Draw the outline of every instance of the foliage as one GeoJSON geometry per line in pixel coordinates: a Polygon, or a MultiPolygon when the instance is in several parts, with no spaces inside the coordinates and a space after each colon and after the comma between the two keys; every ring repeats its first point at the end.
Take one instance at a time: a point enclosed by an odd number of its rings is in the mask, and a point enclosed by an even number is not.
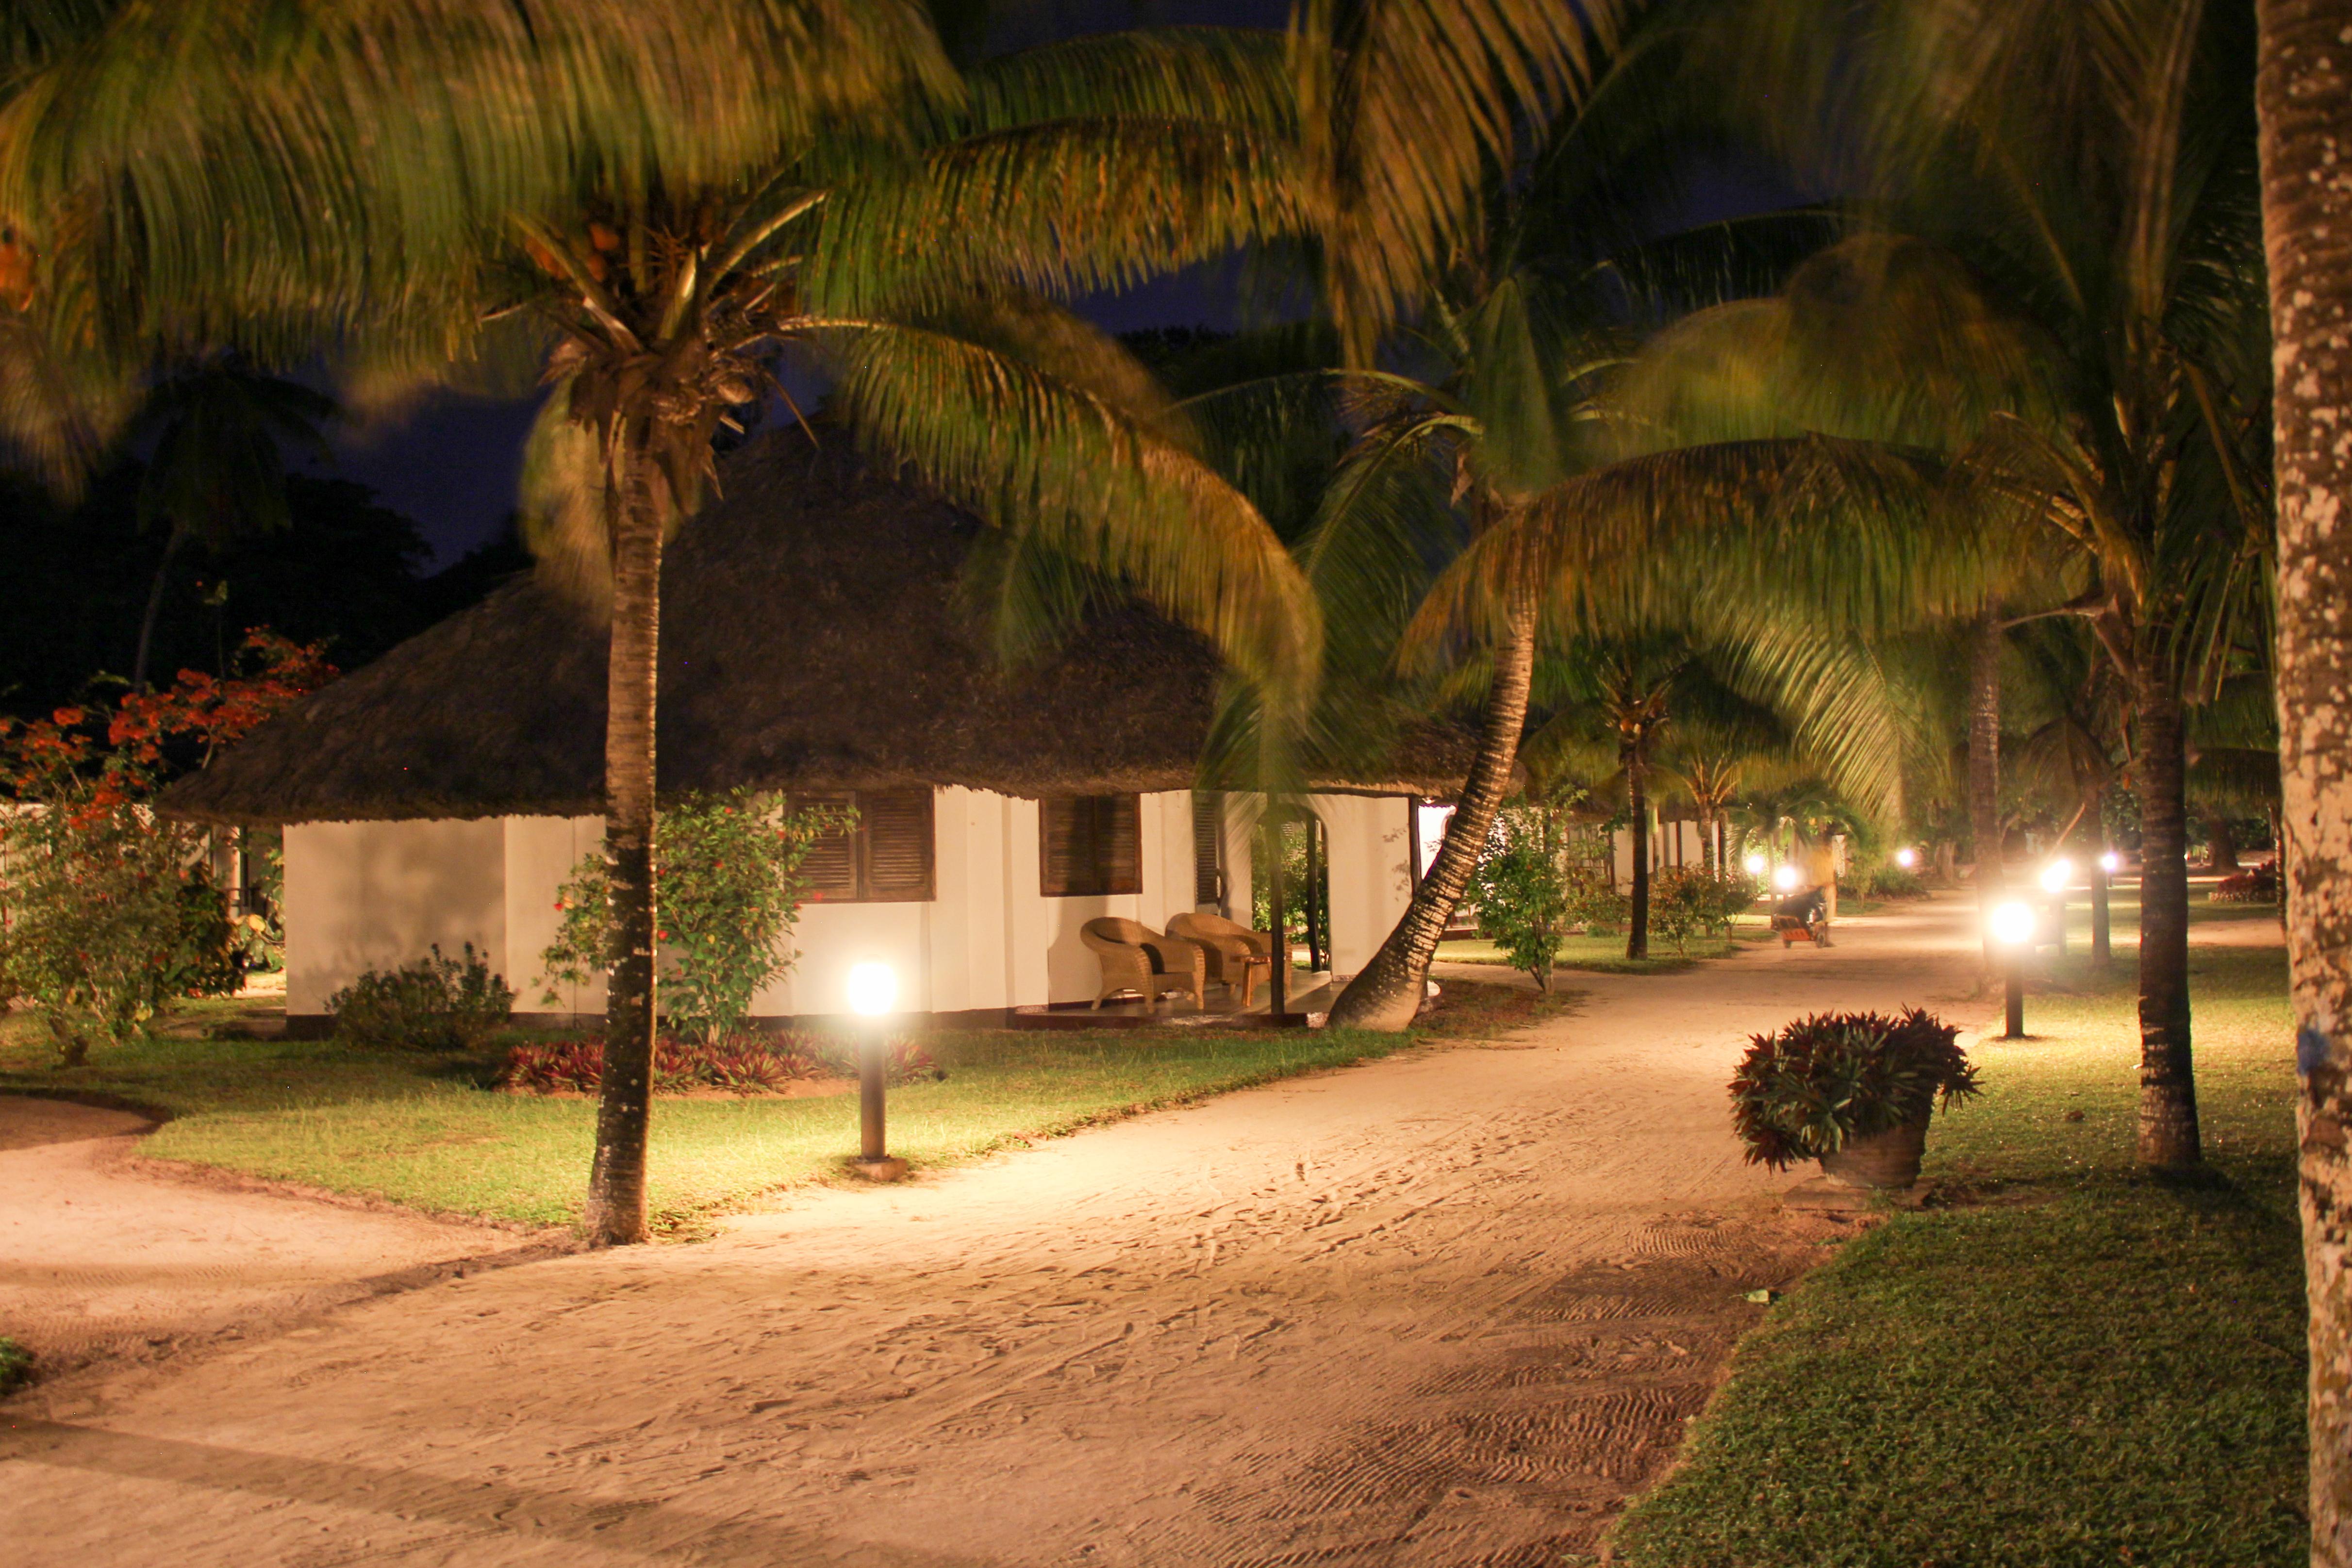
{"type": "Polygon", "coordinates": [[[1727,941],[1735,920],[1753,905],[1759,891],[1758,881],[1738,871],[1712,872],[1699,867],[1668,867],[1656,875],[1651,888],[1651,920],[1657,933],[1673,942],[1678,954],[1686,952],[1690,938],[1704,934],[1727,941]]]}
{"type": "Polygon", "coordinates": [[[1927,888],[1916,872],[1889,863],[1872,867],[1861,881],[1861,891],[1866,897],[1877,899],[1916,899],[1927,897],[1927,888]]]}
{"type": "Polygon", "coordinates": [[[1565,891],[1570,924],[1596,936],[1612,936],[1622,933],[1630,916],[1630,899],[1625,893],[1611,884],[1604,877],[1590,874],[1570,879],[1565,891]]]}
{"type": "MultiPolygon", "coordinates": [[[[948,1074],[924,1049],[910,1040],[901,1039],[887,1043],[886,1082],[895,1085],[928,1081],[944,1081],[948,1074]]],[[[828,1070],[841,1076],[856,1076],[860,1071],[857,1045],[835,1037],[819,1046],[819,1059],[828,1070]]]]}
{"type": "Polygon", "coordinates": [[[316,650],[256,629],[240,647],[240,672],[225,678],[185,670],[167,691],[128,695],[115,708],[68,707],[27,725],[0,718],[0,782],[15,799],[0,816],[0,990],[23,998],[41,1014],[62,1057],[79,1061],[93,1043],[121,1044],[178,997],[227,994],[240,985],[247,959],[243,937],[205,865],[205,832],[159,818],[148,804],[173,764],[203,760],[335,673],[316,650]]]}
{"type": "Polygon", "coordinates": [[[12,1339],[0,1335],[0,1397],[5,1397],[29,1380],[34,1360],[33,1354],[12,1339]]]}
{"type": "Polygon", "coordinates": [[[2209,894],[2209,902],[2223,904],[2239,903],[2278,903],[2280,896],[2281,883],[2277,862],[2273,861],[2260,863],[2221,879],[2209,894]]]}
{"type": "Polygon", "coordinates": [[[1847,1143],[1906,1124],[1977,1092],[1976,1071],[1956,1043],[1957,1029],[1914,1007],[1896,1018],[1875,1013],[1818,1014],[1790,1022],[1776,1033],[1755,1035],[1731,1082],[1735,1130],[1747,1147],[1747,1160],[1777,1169],[1843,1148],[1847,1143]]]}
{"type": "MultiPolygon", "coordinates": [[[[656,1041],[652,1082],[656,1093],[683,1093],[706,1088],[746,1094],[778,1092],[793,1082],[826,1074],[814,1037],[793,1033],[773,1036],[752,1031],[716,1040],[667,1037],[656,1041]]],[[[604,1046],[600,1040],[528,1042],[511,1047],[498,1080],[509,1088],[594,1094],[603,1082],[604,1046]]]]}
{"type": "Polygon", "coordinates": [[[391,971],[370,970],[327,999],[327,1010],[334,1016],[339,1038],[366,1049],[461,1052],[477,1051],[509,1022],[515,993],[467,943],[459,958],[448,958],[436,944],[427,957],[391,971]]]}
{"type": "MultiPolygon", "coordinates": [[[[659,811],[656,852],[662,969],[657,988],[664,1015],[675,1028],[714,1044],[746,1026],[756,993],[789,970],[794,959],[788,941],[808,883],[801,866],[816,841],[848,826],[854,816],[830,808],[784,813],[779,797],[740,789],[723,795],[692,797],[659,811]]],[[[555,984],[583,985],[607,969],[610,925],[605,862],[601,853],[583,857],[558,894],[558,936],[541,956],[547,1003],[558,1000],[555,984]]]]}
{"type": "MultiPolygon", "coordinates": [[[[1286,922],[1293,945],[1303,945],[1307,939],[1309,908],[1313,910],[1328,950],[1329,927],[1329,869],[1327,860],[1318,860],[1311,887],[1307,876],[1307,823],[1295,817],[1280,825],[1286,922]]],[[[1272,932],[1272,892],[1265,847],[1268,835],[1262,830],[1253,841],[1251,896],[1254,931],[1272,932]]]]}
{"type": "Polygon", "coordinates": [[[1540,989],[1549,990],[1552,973],[1571,921],[1568,883],[1549,814],[1531,807],[1505,808],[1467,887],[1466,897],[1477,909],[1480,933],[1500,948],[1515,967],[1531,975],[1540,989]]]}

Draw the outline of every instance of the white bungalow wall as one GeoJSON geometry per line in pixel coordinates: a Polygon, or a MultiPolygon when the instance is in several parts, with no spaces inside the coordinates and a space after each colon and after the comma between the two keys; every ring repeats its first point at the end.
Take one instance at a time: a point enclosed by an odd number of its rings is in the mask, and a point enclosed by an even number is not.
{"type": "MultiPolygon", "coordinates": [[[[898,970],[908,1010],[952,1012],[1092,998],[1099,969],[1077,934],[1087,919],[1118,915],[1163,928],[1170,915],[1195,907],[1190,792],[1142,796],[1140,892],[1118,896],[1045,898],[1040,893],[1037,802],[956,788],[936,795],[935,899],[929,903],[810,904],[800,912],[794,967],[754,1000],[761,1016],[838,1013],[843,978],[853,963],[881,959],[898,970]]],[[[289,1014],[322,1013],[328,996],[366,970],[412,962],[436,943],[452,956],[469,941],[517,991],[518,1011],[594,1013],[604,1009],[603,984],[559,988],[551,1003],[539,977],[541,954],[555,934],[557,891],[579,860],[600,845],[598,818],[512,817],[476,821],[299,824],[287,830],[285,854],[289,1014]]],[[[1333,896],[1332,948],[1341,973],[1352,973],[1377,947],[1411,894],[1406,802],[1398,798],[1314,797],[1328,832],[1333,896]]],[[[1236,914],[1246,913],[1248,862],[1232,867],[1236,914]]],[[[1229,849],[1247,844],[1244,830],[1229,834],[1229,849]]]]}

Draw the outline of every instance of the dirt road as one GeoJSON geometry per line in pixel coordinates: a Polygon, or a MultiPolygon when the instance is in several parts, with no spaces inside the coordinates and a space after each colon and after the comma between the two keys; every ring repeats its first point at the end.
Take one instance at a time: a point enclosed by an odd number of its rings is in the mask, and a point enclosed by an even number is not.
{"type": "Polygon", "coordinates": [[[1742,1166],[1727,1130],[1722,1088],[1745,1032],[1814,1008],[1948,1001],[1968,984],[1971,925],[1955,900],[1926,912],[1846,925],[1832,951],[1764,949],[1680,977],[1591,977],[1585,1008],[1503,1048],[1431,1051],[1132,1121],[896,1189],[826,1192],[735,1225],[718,1242],[557,1259],[342,1309],[309,1327],[185,1364],[19,1398],[0,1443],[11,1561],[22,1564],[642,1563],[946,1564],[1556,1563],[1589,1548],[1617,1505],[1664,1463],[1757,1310],[1742,1293],[1790,1277],[1814,1255],[1806,1233],[1777,1216],[1778,1178],[1742,1166]]]}

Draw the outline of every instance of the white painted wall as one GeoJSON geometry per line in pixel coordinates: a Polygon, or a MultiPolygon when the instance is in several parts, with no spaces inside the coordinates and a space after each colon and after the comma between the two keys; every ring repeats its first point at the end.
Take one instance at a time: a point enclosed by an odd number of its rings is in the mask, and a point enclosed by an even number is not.
{"type": "MultiPolygon", "coordinates": [[[[1040,890],[1037,802],[956,788],[936,793],[936,898],[929,903],[807,904],[800,914],[794,968],[754,1001],[761,1016],[843,1011],[839,988],[851,964],[878,958],[899,971],[904,1005],[913,1010],[954,1011],[1092,999],[1099,968],[1078,930],[1097,915],[1121,915],[1163,929],[1170,915],[1194,906],[1190,791],[1145,795],[1140,801],[1140,892],[1129,895],[1046,899],[1040,890]]],[[[449,954],[469,940],[518,992],[517,1010],[596,1013],[604,1008],[603,984],[560,988],[551,1004],[539,977],[540,956],[556,931],[556,893],[579,860],[602,843],[598,818],[516,817],[474,821],[295,824],[285,834],[289,1013],[321,1013],[328,996],[366,970],[411,963],[436,941],[449,954]]],[[[1331,796],[1313,800],[1328,830],[1333,887],[1333,948],[1343,967],[1370,956],[1410,897],[1408,807],[1402,799],[1331,796]]],[[[1246,916],[1248,803],[1237,801],[1227,840],[1236,913],[1246,916]]]]}
{"type": "Polygon", "coordinates": [[[1330,964],[1335,978],[1351,978],[1368,964],[1409,905],[1413,887],[1412,800],[1394,796],[1312,795],[1307,803],[1325,826],[1328,862],[1330,964]]]}

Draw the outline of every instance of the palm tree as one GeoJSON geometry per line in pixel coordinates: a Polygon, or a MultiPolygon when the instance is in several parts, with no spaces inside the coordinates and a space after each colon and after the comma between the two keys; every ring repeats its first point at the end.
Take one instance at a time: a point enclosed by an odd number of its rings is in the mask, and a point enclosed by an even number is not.
{"type": "Polygon", "coordinates": [[[2140,1157],[2156,1167],[2192,1165],[2200,1156],[2188,1004],[2183,713],[2231,622],[2260,615],[2270,521],[2261,454],[2267,378],[2254,211],[2251,18],[2204,0],[2033,0],[1991,7],[1975,0],[1854,0],[1838,28],[1814,6],[1761,0],[1747,8],[1764,24],[1742,37],[1741,69],[1787,93],[1810,71],[1822,90],[1794,120],[1832,129],[1848,177],[1860,147],[1885,216],[1933,244],[1880,237],[1866,243],[1903,265],[1825,267],[1810,287],[1906,287],[1920,308],[1814,309],[1807,351],[1851,346],[1853,356],[1805,363],[1797,336],[1744,344],[1741,375],[1777,425],[1866,434],[1937,426],[1979,511],[2053,553],[2070,612],[2083,618],[2129,686],[2144,832],[2140,1011],[2143,1045],[2140,1157]]]}
{"type": "Polygon", "coordinates": [[[2310,1312],[2309,1506],[2314,1568],[2352,1568],[2352,1299],[2345,1289],[2345,1261],[2352,1253],[2352,950],[2341,937],[2352,917],[2352,787],[2342,760],[2352,752],[2352,721],[2342,695],[2352,688],[2352,639],[2339,611],[2352,597],[2352,538],[2342,520],[2352,509],[2352,455],[2341,438],[2347,406],[2352,406],[2352,263],[2343,241],[2352,231],[2352,196],[2340,177],[2342,150],[2352,143],[2352,93],[2343,41],[2352,34],[2352,0],[2257,0],[2263,219],[2269,263],[2270,319],[2275,343],[2275,466],[2278,504],[2278,682],[2291,962],[2297,1017],[2301,1197],[2310,1312]]]}
{"type": "Polygon", "coordinates": [[[165,538],[140,624],[131,674],[134,691],[146,691],[153,637],[174,557],[189,542],[217,551],[247,538],[282,530],[289,525],[283,445],[289,444],[323,460],[329,453],[320,426],[339,412],[332,399],[299,382],[265,374],[230,357],[191,365],[155,387],[125,434],[131,443],[153,438],[137,503],[142,528],[164,527],[165,538]]]}
{"type": "Polygon", "coordinates": [[[113,298],[97,286],[129,280],[107,333],[131,342],[242,334],[256,352],[299,351],[321,329],[343,334],[371,386],[444,373],[448,361],[537,363],[551,389],[526,458],[526,508],[547,570],[611,617],[605,837],[615,908],[605,1077],[586,1227],[602,1242],[641,1239],[653,1009],[655,680],[661,546],[707,490],[714,433],[773,392],[779,354],[821,355],[863,434],[981,509],[1112,573],[1208,632],[1239,670],[1283,700],[1311,679],[1316,618],[1288,559],[1244,500],[1188,454],[1182,431],[1122,353],[1034,292],[1098,288],[1212,255],[1286,221],[1281,40],[1205,31],[1086,38],[952,71],[915,6],[887,0],[749,0],[649,26],[636,5],[414,0],[346,30],[338,17],[220,5],[114,11],[21,81],[12,102],[0,200],[16,213],[105,213],[101,242],[39,247],[34,274],[42,293],[113,298]],[[172,134],[123,111],[131,102],[170,106],[172,134]]]}

